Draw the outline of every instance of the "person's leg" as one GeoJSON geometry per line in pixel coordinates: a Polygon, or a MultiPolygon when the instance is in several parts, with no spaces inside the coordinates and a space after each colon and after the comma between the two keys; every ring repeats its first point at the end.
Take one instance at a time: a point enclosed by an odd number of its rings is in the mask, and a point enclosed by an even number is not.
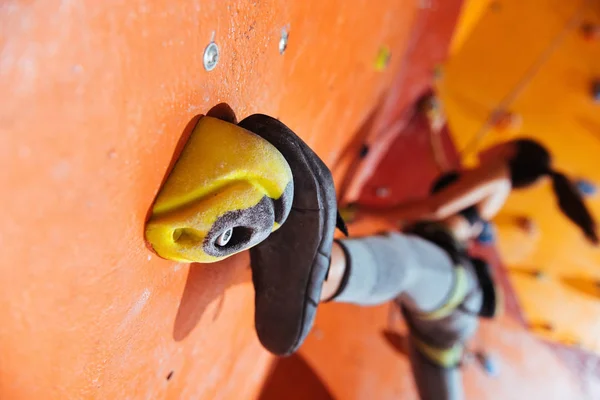
{"type": "MultiPolygon", "coordinates": [[[[457,287],[457,269],[445,251],[432,243],[415,236],[396,233],[337,241],[334,246],[329,274],[323,288],[322,300],[369,305],[381,303],[394,299],[408,312],[415,317],[435,311],[445,306],[457,287]]],[[[422,400],[460,400],[464,398],[461,374],[457,365],[462,353],[462,341],[474,332],[477,322],[475,313],[456,312],[438,320],[429,320],[417,326],[410,324],[409,357],[419,395],[422,400]],[[417,339],[417,327],[424,328],[432,342],[417,339]]],[[[477,310],[482,298],[474,287],[477,283],[473,273],[469,270],[466,274],[466,290],[471,294],[463,300],[468,309],[477,310]]]]}
{"type": "Polygon", "coordinates": [[[446,368],[436,365],[418,350],[413,338],[409,338],[409,358],[419,396],[421,400],[460,400],[464,399],[463,386],[461,372],[458,366],[454,366],[446,368]]]}
{"type": "Polygon", "coordinates": [[[392,232],[387,234],[354,239],[341,240],[334,243],[329,275],[324,284],[321,299],[365,305],[379,304],[398,298],[404,306],[412,310],[427,313],[442,307],[455,286],[455,267],[445,251],[432,243],[415,236],[392,232]]]}

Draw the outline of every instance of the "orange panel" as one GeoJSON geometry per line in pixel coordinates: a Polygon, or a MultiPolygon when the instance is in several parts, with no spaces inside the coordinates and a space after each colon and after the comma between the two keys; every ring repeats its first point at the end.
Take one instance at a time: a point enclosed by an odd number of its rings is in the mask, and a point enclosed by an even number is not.
{"type": "Polygon", "coordinates": [[[0,107],[0,184],[4,194],[0,202],[0,240],[3,252],[0,285],[0,398],[20,399],[101,398],[237,399],[251,397],[258,389],[271,359],[258,343],[253,330],[253,298],[245,254],[212,266],[177,264],[156,258],[143,242],[143,223],[187,123],[219,102],[228,102],[240,118],[254,112],[268,113],[285,121],[331,163],[350,140],[399,69],[416,8],[417,0],[350,1],[260,1],[240,0],[175,2],[163,0],[118,2],[49,0],[44,2],[6,1],[0,9],[0,90],[7,99],[0,107]],[[203,51],[213,36],[220,49],[220,60],[212,72],[203,70],[203,51]],[[375,70],[375,61],[382,45],[392,50],[391,62],[384,72],[375,70]],[[283,28],[289,31],[287,50],[280,56],[279,43],[283,28]]]}
{"type": "MultiPolygon", "coordinates": [[[[335,398],[349,400],[371,398],[372,393],[377,393],[377,399],[417,399],[403,341],[406,334],[405,326],[393,318],[388,305],[372,308],[360,308],[356,306],[334,304],[323,307],[317,321],[316,332],[310,336],[301,354],[317,376],[325,383],[345,381],[346,385],[329,385],[328,389],[335,398]],[[318,354],[335,353],[336,357],[325,359],[318,354]]],[[[504,318],[497,322],[482,324],[479,334],[469,347],[473,351],[483,350],[498,360],[500,375],[495,378],[489,377],[477,363],[468,364],[463,367],[466,398],[482,400],[511,399],[583,399],[577,376],[571,373],[546,346],[533,337],[517,322],[509,318],[504,318]]]]}

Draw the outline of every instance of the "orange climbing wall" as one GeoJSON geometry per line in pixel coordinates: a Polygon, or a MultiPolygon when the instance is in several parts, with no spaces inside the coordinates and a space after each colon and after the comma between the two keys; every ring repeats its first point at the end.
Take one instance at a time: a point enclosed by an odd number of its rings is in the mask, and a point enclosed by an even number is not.
{"type": "MultiPolygon", "coordinates": [[[[363,138],[386,130],[430,84],[435,64],[443,60],[460,2],[403,0],[364,1],[215,1],[176,2],[139,0],[121,3],[12,0],[0,5],[0,88],[6,99],[0,107],[0,188],[0,241],[2,248],[0,291],[0,399],[124,398],[213,399],[277,398],[277,380],[290,397],[302,392],[296,387],[313,389],[303,398],[415,398],[405,357],[394,346],[403,326],[393,324],[394,334],[382,335],[389,327],[387,307],[363,309],[344,305],[327,305],[320,310],[315,330],[298,356],[276,365],[264,386],[272,359],[259,345],[252,328],[252,291],[246,253],[213,265],[177,264],[158,259],[143,245],[143,223],[178,142],[192,117],[226,101],[241,118],[258,110],[279,117],[306,139],[333,168],[339,184],[348,164],[342,161],[355,156],[363,138]],[[218,66],[210,74],[202,68],[202,51],[213,36],[222,51],[218,66]],[[384,46],[392,51],[391,63],[382,71],[375,70],[375,59],[384,46]],[[289,31],[288,48],[282,56],[278,51],[282,28],[289,31]],[[387,112],[374,119],[381,103],[387,112]],[[303,386],[289,376],[307,379],[303,386]],[[421,18],[424,12],[442,19],[421,18]],[[373,118],[377,129],[370,129],[373,118]]],[[[509,318],[498,327],[486,326],[479,340],[513,364],[504,378],[494,382],[474,366],[467,373],[468,392],[477,398],[509,397],[520,384],[522,397],[577,398],[578,390],[566,368],[509,318]],[[525,364],[521,356],[526,350],[536,355],[525,364]]]]}
{"type": "Polygon", "coordinates": [[[418,2],[414,0],[350,1],[248,1],[242,0],[177,2],[160,0],[116,2],[50,0],[42,2],[12,0],[0,5],[0,90],[5,97],[0,108],[0,188],[0,241],[2,248],[0,291],[0,399],[126,398],[219,399],[252,398],[261,385],[271,359],[260,346],[253,331],[253,308],[247,254],[210,266],[178,264],[158,259],[143,243],[143,225],[151,203],[164,176],[179,138],[192,118],[221,102],[228,103],[240,118],[258,111],[279,117],[305,138],[331,166],[398,73],[418,2]],[[221,50],[219,63],[211,73],[202,68],[202,53],[213,36],[221,50]],[[391,49],[391,64],[381,72],[375,69],[376,57],[383,46],[391,49]],[[278,51],[282,28],[290,32],[287,49],[282,56],[278,51]]]}
{"type": "MultiPolygon", "coordinates": [[[[586,41],[580,32],[583,21],[600,23],[600,7],[597,2],[580,0],[567,2],[548,0],[531,1],[501,0],[490,5],[455,50],[445,67],[444,78],[439,87],[448,113],[452,134],[467,163],[472,161],[476,150],[496,142],[523,135],[537,138],[553,151],[557,168],[576,178],[582,177],[599,184],[598,156],[600,152],[600,105],[592,100],[590,93],[592,80],[600,76],[600,41],[586,41]],[[522,124],[506,129],[496,129],[485,123],[496,109],[513,112],[521,116],[522,124]]],[[[577,229],[559,213],[548,184],[512,195],[496,222],[499,227],[499,250],[505,263],[525,316],[533,331],[550,340],[579,346],[588,351],[600,352],[600,289],[600,252],[585,242],[577,229]],[[537,227],[536,232],[529,236],[515,225],[515,217],[530,216],[537,227]]],[[[596,198],[590,198],[588,203],[596,218],[600,220],[600,204],[596,198]]]]}

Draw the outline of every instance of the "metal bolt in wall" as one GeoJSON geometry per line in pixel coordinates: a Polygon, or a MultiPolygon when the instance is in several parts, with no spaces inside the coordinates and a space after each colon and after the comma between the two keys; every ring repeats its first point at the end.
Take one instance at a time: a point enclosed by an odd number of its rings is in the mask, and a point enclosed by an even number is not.
{"type": "Polygon", "coordinates": [[[210,71],[214,69],[218,63],[219,57],[219,48],[215,42],[211,41],[205,49],[203,57],[203,64],[206,71],[210,71]]]}
{"type": "Polygon", "coordinates": [[[284,28],[281,30],[281,34],[279,42],[279,52],[282,56],[287,48],[289,36],[288,28],[284,28]]]}

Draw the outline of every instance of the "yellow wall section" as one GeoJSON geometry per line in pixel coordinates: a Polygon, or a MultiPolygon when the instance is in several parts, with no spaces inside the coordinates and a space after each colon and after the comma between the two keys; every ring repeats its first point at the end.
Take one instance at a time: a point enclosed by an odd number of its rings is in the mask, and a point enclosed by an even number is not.
{"type": "MultiPolygon", "coordinates": [[[[468,163],[473,162],[476,151],[493,143],[519,136],[534,136],[552,150],[557,168],[576,178],[581,177],[600,184],[600,104],[594,102],[590,94],[591,81],[600,76],[600,41],[585,41],[580,32],[580,24],[582,20],[600,22],[600,4],[596,2],[547,0],[503,0],[486,9],[476,24],[469,18],[460,20],[470,24],[468,37],[462,38],[459,47],[447,63],[439,89],[444,102],[455,141],[460,150],[469,150],[462,158],[468,163]],[[485,123],[492,111],[503,107],[522,116],[521,127],[505,130],[485,129],[485,123]]],[[[526,317],[533,330],[545,337],[563,342],[580,344],[584,348],[600,352],[600,284],[600,250],[587,244],[578,230],[559,211],[548,183],[527,191],[513,194],[497,220],[499,231],[499,249],[506,264],[526,317]],[[514,222],[514,217],[530,216],[539,230],[530,235],[520,230],[514,222]],[[535,276],[537,269],[544,273],[535,276]]],[[[588,197],[588,204],[600,221],[600,200],[588,197]]],[[[464,12],[469,12],[470,1],[464,12]]]]}
{"type": "Polygon", "coordinates": [[[465,0],[463,4],[460,17],[455,31],[452,40],[450,48],[450,54],[453,54],[460,49],[466,38],[470,36],[470,34],[482,16],[489,7],[492,0],[465,0]]]}

